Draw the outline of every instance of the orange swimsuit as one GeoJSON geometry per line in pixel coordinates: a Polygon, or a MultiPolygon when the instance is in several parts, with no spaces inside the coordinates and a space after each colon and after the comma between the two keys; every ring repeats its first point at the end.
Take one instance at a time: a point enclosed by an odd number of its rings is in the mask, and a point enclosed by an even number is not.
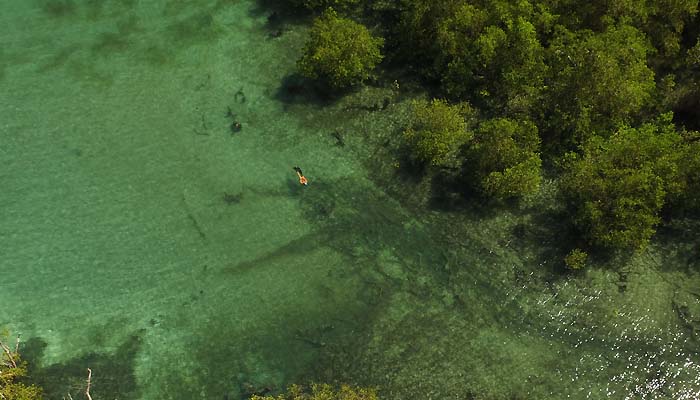
{"type": "Polygon", "coordinates": [[[298,177],[299,175],[299,180],[300,184],[304,185],[308,185],[307,177],[306,179],[298,170],[297,173],[298,177]]]}

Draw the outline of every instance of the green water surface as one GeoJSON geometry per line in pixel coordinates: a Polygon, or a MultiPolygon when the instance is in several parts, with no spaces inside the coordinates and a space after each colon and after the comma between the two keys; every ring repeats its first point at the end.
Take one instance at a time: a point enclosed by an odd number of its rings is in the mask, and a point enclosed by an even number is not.
{"type": "Polygon", "coordinates": [[[662,232],[656,245],[630,259],[597,260],[584,274],[561,274],[562,216],[547,183],[539,199],[510,207],[446,209],[417,201],[428,188],[399,174],[388,149],[405,118],[408,101],[418,93],[398,94],[394,88],[366,88],[331,101],[295,87],[294,66],[302,48],[308,20],[291,18],[271,27],[272,7],[250,0],[104,0],[7,0],[0,15],[0,280],[0,326],[22,337],[21,350],[49,398],[80,397],[88,368],[92,368],[94,399],[240,399],[253,388],[280,390],[292,382],[325,381],[377,386],[383,399],[699,399],[700,286],[696,226],[683,221],[662,232]],[[362,105],[387,97],[393,104],[382,112],[362,105]],[[301,165],[311,185],[301,188],[291,167],[301,165]],[[241,121],[242,131],[233,134],[229,125],[241,121]],[[342,146],[331,132],[342,132],[342,146]]]}

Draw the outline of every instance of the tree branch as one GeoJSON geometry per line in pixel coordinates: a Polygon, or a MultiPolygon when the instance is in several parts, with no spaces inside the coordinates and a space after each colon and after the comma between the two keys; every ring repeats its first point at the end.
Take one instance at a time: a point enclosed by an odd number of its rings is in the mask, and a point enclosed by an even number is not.
{"type": "Polygon", "coordinates": [[[91,378],[92,372],[90,368],[87,369],[88,371],[87,386],[86,391],[85,393],[88,399],[88,400],[92,400],[90,393],[91,378]]]}
{"type": "Polygon", "coordinates": [[[1,342],[0,343],[0,347],[4,350],[8,357],[10,362],[14,368],[18,368],[17,367],[16,363],[9,348],[1,342]]]}

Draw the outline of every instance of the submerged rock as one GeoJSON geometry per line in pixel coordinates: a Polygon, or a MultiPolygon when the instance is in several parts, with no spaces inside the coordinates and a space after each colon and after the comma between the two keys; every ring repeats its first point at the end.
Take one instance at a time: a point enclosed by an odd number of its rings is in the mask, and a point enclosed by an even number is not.
{"type": "Polygon", "coordinates": [[[236,121],[235,121],[231,123],[230,128],[232,134],[234,134],[240,132],[242,129],[242,125],[240,122],[236,121]]]}
{"type": "Polygon", "coordinates": [[[238,193],[232,194],[225,192],[223,196],[223,200],[229,205],[234,204],[239,204],[242,199],[243,194],[242,193],[238,193]]]}

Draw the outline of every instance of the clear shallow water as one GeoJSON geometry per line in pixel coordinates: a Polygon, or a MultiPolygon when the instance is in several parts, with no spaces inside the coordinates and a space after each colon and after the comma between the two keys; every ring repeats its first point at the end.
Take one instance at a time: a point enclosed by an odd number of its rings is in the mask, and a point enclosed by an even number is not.
{"type": "Polygon", "coordinates": [[[380,144],[394,136],[405,115],[405,102],[376,114],[361,107],[391,94],[377,88],[356,93],[324,108],[280,88],[293,70],[305,28],[288,23],[281,38],[271,39],[265,23],[270,12],[251,1],[124,1],[15,1],[0,18],[2,49],[0,67],[0,183],[0,238],[1,246],[0,324],[23,335],[25,356],[36,364],[35,374],[54,398],[79,389],[87,366],[93,368],[95,398],[239,398],[247,385],[282,387],[289,382],[325,379],[379,385],[386,399],[539,398],[698,398],[698,344],[692,330],[700,319],[696,254],[692,226],[683,226],[636,259],[599,262],[623,270],[626,276],[593,268],[581,276],[563,277],[550,271],[561,258],[557,224],[547,220],[557,211],[539,208],[423,212],[413,204],[425,187],[396,178],[380,144]],[[300,164],[312,183],[302,191],[296,182],[291,166],[300,164]],[[228,107],[244,125],[241,133],[230,136],[228,107]],[[340,128],[347,144],[338,147],[329,132],[340,128]]]}

